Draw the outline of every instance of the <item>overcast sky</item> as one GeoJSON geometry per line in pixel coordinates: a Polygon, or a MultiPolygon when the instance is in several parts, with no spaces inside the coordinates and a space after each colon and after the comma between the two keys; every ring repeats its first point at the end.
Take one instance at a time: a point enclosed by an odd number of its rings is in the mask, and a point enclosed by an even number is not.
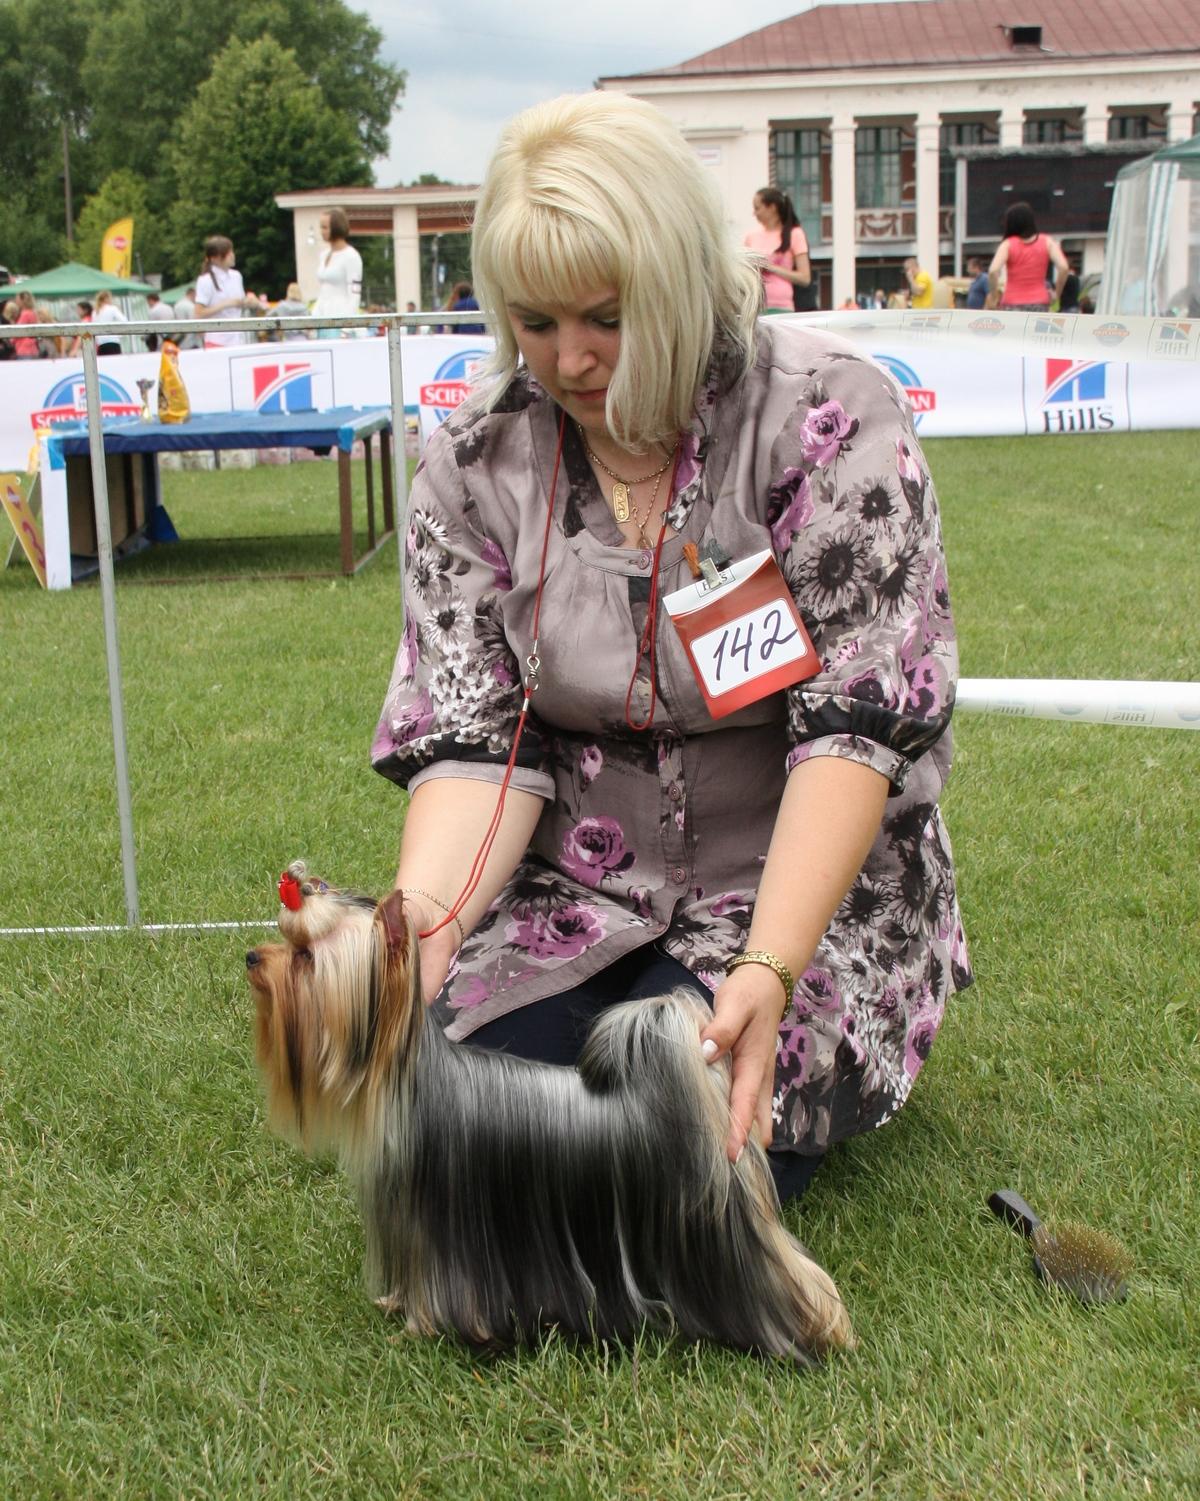
{"type": "Polygon", "coordinates": [[[502,123],[522,108],[562,93],[590,89],[598,76],[632,73],[672,65],[811,7],[811,0],[691,0],[682,3],[658,3],[654,0],[595,0],[585,6],[566,0],[459,0],[454,5],[424,0],[349,0],[351,8],[366,12],[384,34],[383,57],[408,70],[408,87],[393,122],[391,155],[376,164],[376,182],[383,187],[409,182],[425,171],[462,184],[479,182],[502,123]]]}

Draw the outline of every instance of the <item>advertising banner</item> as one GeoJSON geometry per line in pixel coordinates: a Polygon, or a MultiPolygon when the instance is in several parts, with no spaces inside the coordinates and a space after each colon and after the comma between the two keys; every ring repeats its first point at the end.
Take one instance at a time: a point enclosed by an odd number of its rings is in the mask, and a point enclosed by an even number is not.
{"type": "MultiPolygon", "coordinates": [[[[817,315],[803,320],[847,338],[886,369],[910,398],[919,436],[1090,435],[1119,431],[1200,427],[1200,320],[1130,319],[1122,321],[1059,315],[934,312],[929,313],[817,315]]],[[[180,366],[194,412],[244,410],[275,412],[386,405],[390,399],[386,339],[293,340],[181,353],[180,366]]],[[[34,468],[36,437],[57,423],[86,417],[82,361],[0,362],[0,469],[34,468]]],[[[463,401],[492,349],[490,336],[447,335],[407,336],[401,341],[406,428],[411,452],[463,401]]],[[[148,353],[107,357],[100,362],[101,397],[105,416],[136,415],[141,408],[138,380],[157,381],[158,356],[148,353]]]]}
{"type": "Polygon", "coordinates": [[[133,217],[127,217],[112,223],[104,233],[101,248],[101,271],[123,278],[130,278],[132,274],[132,252],[134,225],[133,217]]]}

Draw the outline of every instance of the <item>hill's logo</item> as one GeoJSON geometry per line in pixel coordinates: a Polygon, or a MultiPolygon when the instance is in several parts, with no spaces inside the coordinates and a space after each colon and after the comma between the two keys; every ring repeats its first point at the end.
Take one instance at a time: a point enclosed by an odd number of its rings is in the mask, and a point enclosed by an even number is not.
{"type": "Polygon", "coordinates": [[[1062,345],[1066,343],[1069,325],[1068,316],[1033,315],[1027,322],[1025,336],[1028,343],[1040,346],[1062,345]]]}
{"type": "Polygon", "coordinates": [[[252,410],[271,415],[312,411],[334,407],[332,355],[322,350],[289,357],[277,353],[267,359],[260,355],[231,357],[229,361],[231,388],[231,405],[234,410],[252,410]]]}
{"type": "Polygon", "coordinates": [[[1169,321],[1158,321],[1153,330],[1150,345],[1151,354],[1162,359],[1187,359],[1192,357],[1197,332],[1200,328],[1200,321],[1189,320],[1169,321]]]}
{"type": "Polygon", "coordinates": [[[923,416],[936,410],[937,403],[936,390],[923,386],[914,370],[902,361],[890,355],[877,353],[872,357],[886,369],[903,388],[911,404],[914,417],[914,426],[919,427],[923,416]]]}
{"type": "Polygon", "coordinates": [[[1111,430],[1115,425],[1115,414],[1108,390],[1108,366],[1103,362],[1052,358],[1045,361],[1045,388],[1042,400],[1043,433],[1067,433],[1111,430]]]}
{"type": "Polygon", "coordinates": [[[439,367],[432,380],[420,386],[419,402],[422,407],[432,408],[437,421],[442,422],[466,399],[480,365],[488,358],[490,351],[482,349],[468,349],[454,354],[439,367]]]}
{"type": "MultiPolygon", "coordinates": [[[[87,417],[86,391],[83,375],[79,373],[64,378],[55,384],[47,394],[41,407],[30,414],[31,427],[35,430],[67,422],[84,421],[87,417]]],[[[123,386],[109,375],[101,372],[98,377],[102,416],[137,416],[141,410],[141,402],[133,399],[123,386]]]]}

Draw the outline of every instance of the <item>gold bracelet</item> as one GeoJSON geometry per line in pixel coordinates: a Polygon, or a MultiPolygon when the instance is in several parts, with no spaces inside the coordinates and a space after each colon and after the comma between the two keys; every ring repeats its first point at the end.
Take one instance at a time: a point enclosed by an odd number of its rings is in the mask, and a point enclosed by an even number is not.
{"type": "Polygon", "coordinates": [[[424,897],[432,902],[449,916],[459,931],[459,950],[463,947],[465,940],[465,934],[462,923],[456,914],[451,916],[451,909],[442,901],[431,893],[421,888],[405,887],[407,893],[424,897]]]}
{"type": "Polygon", "coordinates": [[[794,988],[794,982],[791,972],[785,963],[775,955],[765,950],[747,950],[728,961],[726,968],[728,972],[739,966],[749,963],[759,964],[771,969],[779,979],[784,989],[785,995],[784,1013],[792,1003],[794,988]]]}

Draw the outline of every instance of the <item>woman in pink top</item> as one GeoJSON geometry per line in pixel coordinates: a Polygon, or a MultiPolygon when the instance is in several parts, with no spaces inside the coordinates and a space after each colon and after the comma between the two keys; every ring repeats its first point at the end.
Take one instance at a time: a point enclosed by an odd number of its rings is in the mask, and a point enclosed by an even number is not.
{"type": "Polygon", "coordinates": [[[1002,310],[1044,311],[1049,308],[1051,297],[1047,279],[1049,264],[1053,263],[1057,271],[1054,294],[1057,300],[1069,271],[1069,264],[1057,241],[1047,235],[1038,233],[1032,209],[1028,203],[1019,202],[1010,206],[1005,215],[1003,239],[994,256],[988,270],[989,293],[994,294],[999,284],[1000,271],[1005,270],[1004,289],[999,305],[1002,310]]]}
{"type": "MultiPolygon", "coordinates": [[[[38,323],[33,296],[27,292],[18,292],[16,299],[18,314],[16,322],[19,327],[38,323]]],[[[41,354],[36,337],[25,337],[14,340],[14,354],[16,358],[37,358],[41,354]]]]}
{"type": "Polygon", "coordinates": [[[762,258],[762,274],[766,313],[778,313],[795,311],[793,287],[809,288],[812,280],[808,243],[803,229],[799,224],[789,196],[776,188],[767,186],[754,195],[753,210],[759,227],[745,234],[744,244],[762,258]]]}

